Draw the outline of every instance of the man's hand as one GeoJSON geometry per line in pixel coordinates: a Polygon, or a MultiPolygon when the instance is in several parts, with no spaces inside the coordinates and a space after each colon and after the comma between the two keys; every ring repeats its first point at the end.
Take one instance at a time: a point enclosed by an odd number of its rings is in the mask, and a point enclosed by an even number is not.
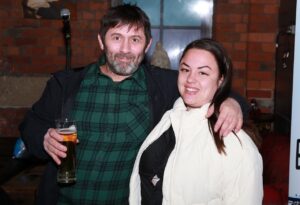
{"type": "MultiPolygon", "coordinates": [[[[219,131],[220,136],[226,136],[232,131],[238,132],[241,128],[243,123],[243,116],[241,108],[237,101],[232,98],[228,98],[221,104],[220,109],[220,113],[217,121],[214,127],[214,131],[217,132],[219,131]]],[[[210,117],[213,113],[214,112],[214,108],[215,107],[211,106],[208,111],[206,117],[210,117]]]]}
{"type": "Polygon", "coordinates": [[[62,145],[61,142],[63,141],[63,137],[62,136],[58,134],[56,130],[52,128],[50,128],[44,136],[44,140],[43,143],[45,151],[50,155],[55,162],[59,165],[61,164],[61,162],[60,158],[65,158],[67,149],[66,146],[62,145]]]}

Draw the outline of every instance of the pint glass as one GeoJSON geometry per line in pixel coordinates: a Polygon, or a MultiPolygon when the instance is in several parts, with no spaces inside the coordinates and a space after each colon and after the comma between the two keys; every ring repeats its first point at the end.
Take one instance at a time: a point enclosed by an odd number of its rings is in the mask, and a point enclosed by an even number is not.
{"type": "Polygon", "coordinates": [[[75,172],[76,166],[76,152],[75,150],[77,138],[77,131],[76,126],[74,121],[66,119],[62,119],[64,120],[57,120],[56,123],[56,128],[58,133],[63,136],[63,140],[62,144],[66,146],[67,148],[66,156],[65,158],[61,158],[61,163],[58,168],[57,178],[57,182],[60,183],[66,184],[75,183],[76,181],[76,176],[75,172]]]}

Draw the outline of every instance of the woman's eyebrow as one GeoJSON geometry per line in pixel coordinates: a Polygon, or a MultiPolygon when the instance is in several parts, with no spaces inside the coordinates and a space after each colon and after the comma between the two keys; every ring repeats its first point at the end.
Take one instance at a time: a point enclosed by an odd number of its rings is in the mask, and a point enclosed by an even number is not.
{"type": "Polygon", "coordinates": [[[209,66],[207,65],[203,66],[201,66],[196,69],[209,68],[211,70],[213,69],[209,66]]]}
{"type": "MultiPolygon", "coordinates": [[[[201,66],[196,68],[199,69],[207,68],[211,70],[213,69],[209,66],[208,65],[204,65],[206,66],[201,66]]],[[[183,62],[180,64],[186,66],[190,68],[190,67],[187,63],[183,62]]]]}

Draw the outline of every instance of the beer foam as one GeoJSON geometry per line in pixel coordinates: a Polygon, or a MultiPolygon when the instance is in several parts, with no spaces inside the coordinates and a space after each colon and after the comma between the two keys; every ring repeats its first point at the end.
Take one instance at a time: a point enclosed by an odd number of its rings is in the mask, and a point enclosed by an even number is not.
{"type": "Polygon", "coordinates": [[[76,127],[73,125],[68,128],[62,128],[58,129],[58,132],[61,134],[71,134],[76,132],[76,127]]]}
{"type": "Polygon", "coordinates": [[[71,125],[68,129],[71,131],[72,130],[74,132],[76,132],[76,126],[75,125],[71,125]]]}

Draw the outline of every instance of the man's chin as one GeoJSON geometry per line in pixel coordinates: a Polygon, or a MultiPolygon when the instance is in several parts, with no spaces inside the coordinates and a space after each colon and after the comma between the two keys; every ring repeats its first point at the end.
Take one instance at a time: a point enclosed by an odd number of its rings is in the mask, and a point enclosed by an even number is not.
{"type": "Polygon", "coordinates": [[[130,76],[134,73],[119,72],[114,72],[118,75],[123,76],[125,77],[130,76]]]}
{"type": "Polygon", "coordinates": [[[133,74],[133,73],[137,71],[137,68],[135,68],[131,66],[127,66],[129,65],[125,66],[118,66],[118,70],[117,68],[116,70],[119,75],[125,76],[129,76],[133,74]]]}

